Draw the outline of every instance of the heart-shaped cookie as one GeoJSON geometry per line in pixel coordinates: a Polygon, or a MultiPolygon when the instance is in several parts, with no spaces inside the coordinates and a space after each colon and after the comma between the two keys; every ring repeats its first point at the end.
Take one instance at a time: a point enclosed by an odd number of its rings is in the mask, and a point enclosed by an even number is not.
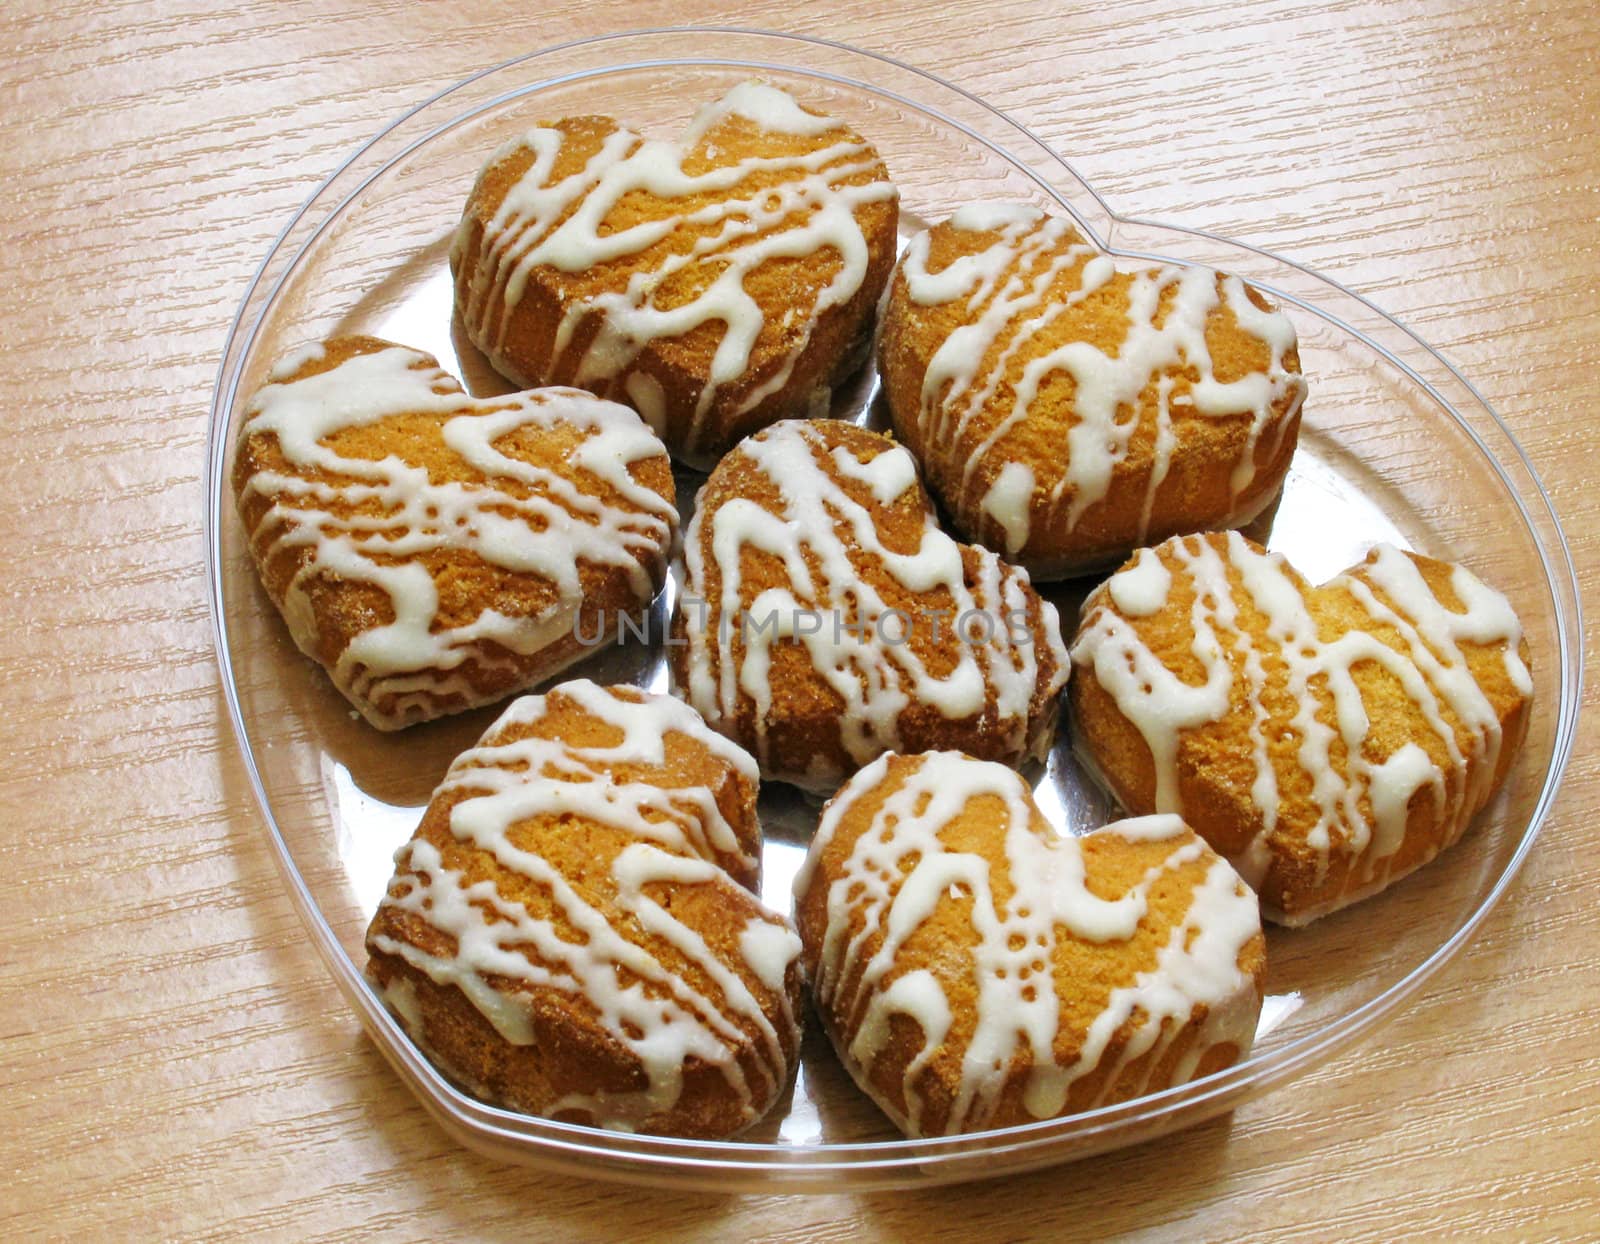
{"type": "Polygon", "coordinates": [[[1011,1126],[1077,1112],[1159,1090],[1228,1067],[1251,1048],[1260,1008],[1265,951],[1256,899],[1231,868],[1175,816],[1116,822],[1082,838],[1059,837],[1044,821],[1019,773],[956,753],[882,757],[856,775],[828,804],[796,885],[796,918],[819,1013],[841,1059],[862,1089],[911,1137],[1011,1126]]]}
{"type": "Polygon", "coordinates": [[[633,405],[681,459],[706,469],[742,436],[782,418],[826,408],[828,391],[864,359],[874,312],[895,257],[897,193],[873,147],[842,123],[809,110],[775,87],[749,81],[702,110],[676,143],[644,139],[608,117],[576,117],[538,126],[493,154],[472,190],[452,252],[457,312],[469,336],[498,370],[524,385],[570,383],[633,405]]]}
{"type": "Polygon", "coordinates": [[[1068,222],[1022,206],[970,206],[912,240],[891,284],[880,349],[884,385],[897,433],[919,459],[932,489],[964,534],[1002,552],[1040,579],[1064,577],[1117,561],[1133,549],[1173,534],[1246,524],[1275,498],[1294,452],[1304,391],[1293,324],[1238,278],[1175,265],[1119,270],[1068,222]]]}
{"type": "Polygon", "coordinates": [[[730,1135],[766,1113],[788,1082],[798,1047],[799,943],[787,918],[766,909],[754,895],[760,855],[756,770],[751,758],[671,697],[576,681],[515,701],[475,747],[458,757],[434,795],[414,837],[396,854],[396,873],[367,933],[370,979],[418,1045],[441,1069],[483,1099],[552,1118],[624,1130],[701,1137],[730,1135]]]}
{"type": "Polygon", "coordinates": [[[336,685],[374,726],[387,730],[496,700],[558,671],[616,633],[622,616],[639,617],[662,584],[677,517],[670,463],[663,446],[632,410],[574,389],[549,389],[484,400],[473,399],[427,355],[379,339],[345,336],[282,359],[248,407],[232,475],[237,501],[261,578],[301,650],[326,668],[336,685]]]}
{"type": "Polygon", "coordinates": [[[1060,691],[1069,669],[1055,608],[1037,596],[1023,573],[982,548],[959,545],[940,530],[910,454],[887,437],[838,421],[785,421],[747,439],[725,457],[701,489],[683,547],[683,589],[674,619],[671,658],[675,687],[713,726],[753,751],[764,775],[825,792],[883,752],[953,747],[1014,765],[1045,752],[1053,739],[1060,691]]]}
{"type": "Polygon", "coordinates": [[[1314,589],[1284,560],[1232,532],[1174,539],[1141,552],[1088,598],[1072,651],[1079,672],[1071,694],[1075,746],[1129,811],[1179,813],[1256,887],[1268,916],[1299,925],[1384,888],[1451,845],[1504,780],[1527,729],[1532,687],[1520,624],[1508,601],[1462,567],[1380,545],[1359,565],[1314,589]]]}

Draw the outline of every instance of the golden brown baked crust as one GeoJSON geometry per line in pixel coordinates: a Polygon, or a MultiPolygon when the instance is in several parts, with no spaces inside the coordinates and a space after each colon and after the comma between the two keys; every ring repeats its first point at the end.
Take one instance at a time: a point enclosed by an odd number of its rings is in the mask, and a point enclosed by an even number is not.
{"type": "Polygon", "coordinates": [[[1133,549],[1178,533],[1246,524],[1270,504],[1280,488],[1294,450],[1304,392],[1292,323],[1239,278],[1175,266],[1117,269],[1065,220],[997,205],[967,208],[913,240],[891,281],[880,344],[880,368],[896,432],[921,462],[930,487],[963,533],[1028,568],[1036,580],[1065,577],[1117,561],[1133,549]]]}
{"type": "Polygon", "coordinates": [[[1379,545],[1362,564],[1315,588],[1285,562],[1234,533],[1179,538],[1141,552],[1088,598],[1072,652],[1078,671],[1070,695],[1075,746],[1126,809],[1180,813],[1258,889],[1268,917],[1299,925],[1383,888],[1449,847],[1502,784],[1526,733],[1531,696],[1527,647],[1509,603],[1458,566],[1379,545]]]}
{"type": "Polygon", "coordinates": [[[862,771],[830,801],[796,887],[796,918],[819,1013],[841,1059],[860,1085],[909,1136],[928,1136],[1010,1126],[1126,1100],[1226,1068],[1249,1050],[1260,1007],[1266,955],[1255,898],[1235,873],[1175,816],[1118,822],[1081,838],[1058,837],[1040,815],[1020,774],[956,754],[884,757],[862,771]]]}
{"type": "Polygon", "coordinates": [[[368,931],[369,978],[434,1065],[479,1096],[514,1109],[577,1123],[692,1137],[728,1136],[765,1114],[786,1086],[798,1047],[799,945],[788,921],[755,898],[760,848],[754,763],[672,698],[578,681],[514,702],[478,746],[457,759],[397,862],[394,880],[368,931]]]}
{"type": "Polygon", "coordinates": [[[495,700],[546,677],[585,655],[598,636],[615,634],[622,616],[640,617],[662,584],[676,520],[674,483],[666,450],[631,410],[571,389],[552,389],[474,400],[428,355],[372,337],[339,337],[286,358],[251,402],[233,469],[234,492],[261,580],[297,642],[373,725],[388,730],[495,700]]]}
{"type": "Polygon", "coordinates": [[[806,110],[775,88],[747,82],[704,110],[679,143],[648,142],[607,116],[574,117],[540,125],[490,158],[468,200],[452,254],[458,314],[469,335],[497,369],[522,384],[571,383],[635,406],[679,458],[707,469],[745,433],[825,404],[827,391],[862,362],[868,349],[873,315],[895,257],[897,194],[874,148],[848,127],[806,110]]]}
{"type": "Polygon", "coordinates": [[[910,456],[889,438],[840,421],[785,421],[750,438],[725,457],[700,491],[684,544],[684,589],[674,617],[670,655],[675,688],[715,727],[753,752],[764,775],[825,792],[884,750],[917,751],[951,747],[1014,765],[1045,752],[1053,738],[1060,692],[1068,667],[1055,608],[1032,591],[1026,575],[983,549],[959,545],[940,532],[910,456]]]}

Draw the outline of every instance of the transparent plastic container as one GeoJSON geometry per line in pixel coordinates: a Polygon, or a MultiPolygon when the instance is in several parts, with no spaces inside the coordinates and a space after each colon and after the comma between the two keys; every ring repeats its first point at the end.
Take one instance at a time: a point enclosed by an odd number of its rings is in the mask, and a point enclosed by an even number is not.
{"type": "MultiPolygon", "coordinates": [[[[1149,1139],[1230,1109],[1331,1058],[1396,1010],[1461,949],[1513,880],[1549,809],[1572,745],[1582,680],[1580,618],[1574,569],[1549,499],[1517,442],[1470,384],[1413,333],[1349,290],[1283,259],[1220,238],[1115,216],[1068,164],[1014,122],[953,85],[884,57],[825,41],[746,31],[694,29],[639,32],[565,44],[488,69],[419,104],[355,152],[287,223],[252,282],[226,344],[211,413],[206,520],[208,583],[226,702],[288,891],[342,992],[376,1044],[444,1128],[466,1145],[496,1157],[587,1176],[722,1190],[822,1190],[926,1184],[1015,1173],[1149,1139]],[[1218,266],[1247,277],[1292,311],[1311,388],[1299,448],[1268,538],[1314,580],[1339,572],[1382,538],[1465,563],[1509,595],[1526,625],[1536,687],[1530,735],[1506,787],[1453,850],[1384,894],[1299,931],[1270,930],[1268,998],[1250,1059],[1202,1081],[1073,1117],[948,1139],[906,1141],[855,1088],[812,1022],[795,1087],[766,1121],[734,1141],[706,1142],[618,1134],[519,1115],[478,1102],[452,1085],[417,1052],[362,979],[362,934],[389,878],[392,851],[409,836],[450,758],[474,741],[496,713],[487,709],[386,737],[359,721],[321,672],[300,656],[254,575],[226,481],[244,406],[275,356],[311,337],[368,332],[433,352],[477,394],[506,389],[453,327],[446,248],[466,192],[488,152],[533,121],[602,111],[663,137],[677,133],[697,106],[754,75],[848,121],[877,145],[902,189],[903,234],[974,199],[1022,200],[1072,217],[1113,254],[1218,266]]],[[[763,794],[766,896],[782,907],[818,810],[780,786],[763,794]]],[[[1037,781],[1041,806],[1067,829],[1087,830],[1109,818],[1105,798],[1078,774],[1064,739],[1037,781]]],[[[609,651],[573,671],[599,679],[664,686],[661,654],[637,646],[609,651]]],[[[870,420],[875,382],[869,371],[837,399],[835,413],[870,420]]],[[[1057,594],[1069,635],[1078,602],[1071,584],[1057,594]]],[[[681,477],[686,498],[699,477],[681,477]]]]}

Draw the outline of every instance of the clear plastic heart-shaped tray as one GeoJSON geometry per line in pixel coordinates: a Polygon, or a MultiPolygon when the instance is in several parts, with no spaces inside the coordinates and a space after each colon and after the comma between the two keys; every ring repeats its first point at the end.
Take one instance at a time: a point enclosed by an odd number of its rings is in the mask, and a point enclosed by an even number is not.
{"type": "MultiPolygon", "coordinates": [[[[887,58],[821,40],[697,28],[610,36],[549,49],[482,72],[416,106],[353,154],[289,221],[253,280],[226,345],[211,414],[207,499],[208,581],[227,705],[290,894],[343,993],[379,1048],[443,1126],[464,1143],[499,1157],[581,1174],[687,1187],[778,1190],[904,1185],[1008,1174],[1142,1141],[1227,1110],[1338,1054],[1418,991],[1465,943],[1511,882],[1545,818],[1570,750],[1581,690],[1581,641],[1575,577],[1550,501],[1516,441],[1467,381],[1413,333],[1350,291],[1283,259],[1214,237],[1115,216],[1069,165],[1016,124],[961,89],[887,58]],[[1067,214],[1112,254],[1211,265],[1244,275],[1291,310],[1311,388],[1296,459],[1266,539],[1315,580],[1339,572],[1381,539],[1464,562],[1511,597],[1526,626],[1537,689],[1529,739],[1504,790],[1451,852],[1386,893],[1300,931],[1270,931],[1268,997],[1250,1059],[1208,1079],[1074,1117],[948,1139],[906,1141],[856,1089],[812,1022],[796,1084],[770,1117],[735,1141],[707,1142],[618,1134],[519,1115],[481,1103],[455,1088],[417,1052],[362,979],[362,935],[390,876],[392,851],[409,836],[450,758],[477,739],[494,709],[382,736],[357,719],[321,672],[300,656],[255,578],[226,484],[243,407],[274,357],[307,339],[333,333],[370,333],[433,352],[477,394],[506,390],[453,324],[447,249],[465,194],[486,154],[533,121],[601,111],[663,136],[678,132],[698,105],[753,76],[786,88],[807,104],[846,119],[877,145],[902,190],[903,233],[973,200],[1019,200],[1067,214]]],[[[775,785],[763,795],[765,895],[783,909],[818,808],[775,785]]],[[[1112,810],[1078,772],[1064,738],[1036,780],[1041,806],[1067,830],[1093,828],[1112,810]]],[[[610,650],[574,671],[602,680],[665,686],[662,654],[638,644],[610,650]]],[[[835,415],[872,421],[876,386],[870,368],[836,398],[835,415]]],[[[1069,635],[1084,584],[1054,591],[1069,635]]],[[[678,478],[687,508],[699,477],[678,478]]]]}

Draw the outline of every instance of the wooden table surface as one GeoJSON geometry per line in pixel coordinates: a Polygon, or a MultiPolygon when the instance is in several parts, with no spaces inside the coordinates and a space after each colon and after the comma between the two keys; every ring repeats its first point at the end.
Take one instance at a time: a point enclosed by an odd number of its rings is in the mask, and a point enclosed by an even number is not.
{"type": "MultiPolygon", "coordinates": [[[[1072,158],[1117,210],[1211,230],[1279,251],[1358,289],[1414,326],[1471,376],[1521,440],[1554,496],[1582,574],[1600,553],[1600,501],[1591,439],[1600,402],[1600,16],[1590,0],[1269,1],[1226,10],[1187,0],[1068,6],[985,0],[684,7],[642,2],[417,4],[258,0],[10,0],[0,11],[0,214],[8,280],[0,311],[0,529],[6,573],[1,856],[10,887],[0,905],[1,1238],[159,1238],[256,1232],[283,1237],[945,1239],[1143,1236],[1304,1238],[1600,1234],[1600,771],[1585,727],[1558,806],[1524,875],[1467,952],[1379,1036],[1232,1117],[1156,1144],[996,1185],[865,1196],[729,1197],[636,1191],[492,1164],[456,1147],[426,1116],[359,1031],[285,900],[223,708],[203,592],[200,478],[211,384],[229,320],[255,266],[289,214],[346,153],[397,111],[484,64],[572,37],[690,18],[828,34],[947,76],[1011,112],[1072,158]]],[[[1586,607],[1600,617],[1600,589],[1586,573],[1586,607]]]]}

